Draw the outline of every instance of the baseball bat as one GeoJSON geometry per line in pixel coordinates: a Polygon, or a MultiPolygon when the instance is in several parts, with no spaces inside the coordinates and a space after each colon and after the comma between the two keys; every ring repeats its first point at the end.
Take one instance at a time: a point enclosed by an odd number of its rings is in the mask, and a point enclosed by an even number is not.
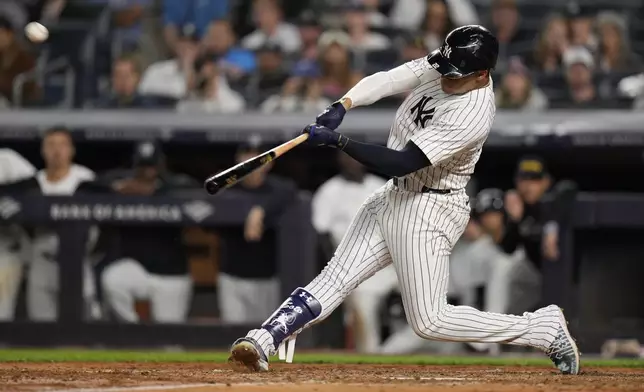
{"type": "Polygon", "coordinates": [[[223,189],[229,188],[239,182],[246,176],[255,170],[285,154],[287,152],[306,141],[310,135],[302,134],[272,149],[238,164],[224,171],[214,175],[207,179],[204,184],[205,189],[210,195],[214,195],[223,189]]]}

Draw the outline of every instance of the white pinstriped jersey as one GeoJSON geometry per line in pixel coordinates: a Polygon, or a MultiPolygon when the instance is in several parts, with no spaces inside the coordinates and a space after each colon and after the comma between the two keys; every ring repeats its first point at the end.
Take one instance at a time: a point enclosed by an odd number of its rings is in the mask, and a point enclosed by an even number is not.
{"type": "Polygon", "coordinates": [[[445,94],[441,89],[440,76],[430,65],[424,57],[407,63],[421,81],[420,85],[413,90],[398,109],[387,143],[388,148],[400,150],[411,140],[425,153],[432,165],[405,176],[406,187],[418,191],[424,186],[434,189],[461,189],[465,187],[480,156],[482,147],[488,136],[496,111],[492,80],[486,87],[460,95],[445,94]]]}

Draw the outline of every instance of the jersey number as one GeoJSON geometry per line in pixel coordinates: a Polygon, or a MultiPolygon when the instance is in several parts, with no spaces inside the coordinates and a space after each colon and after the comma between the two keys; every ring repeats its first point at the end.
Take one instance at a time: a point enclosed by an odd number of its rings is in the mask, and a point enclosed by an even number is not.
{"type": "Polygon", "coordinates": [[[423,95],[419,102],[415,106],[411,108],[411,112],[414,116],[414,123],[418,126],[425,128],[427,121],[432,119],[435,111],[435,107],[428,110],[424,109],[433,98],[423,95]]]}

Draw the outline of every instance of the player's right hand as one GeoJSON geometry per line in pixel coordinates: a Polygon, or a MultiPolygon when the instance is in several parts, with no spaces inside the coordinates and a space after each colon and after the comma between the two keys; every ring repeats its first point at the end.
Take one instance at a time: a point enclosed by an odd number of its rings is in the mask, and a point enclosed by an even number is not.
{"type": "Polygon", "coordinates": [[[337,101],[331,105],[326,108],[323,112],[316,117],[316,124],[324,126],[330,129],[330,130],[334,130],[338,128],[342,122],[347,110],[343,105],[341,101],[337,101]]]}
{"type": "Polygon", "coordinates": [[[522,200],[518,193],[514,190],[511,190],[506,193],[504,203],[505,209],[509,216],[513,221],[518,222],[523,218],[524,210],[524,205],[522,200]]]}

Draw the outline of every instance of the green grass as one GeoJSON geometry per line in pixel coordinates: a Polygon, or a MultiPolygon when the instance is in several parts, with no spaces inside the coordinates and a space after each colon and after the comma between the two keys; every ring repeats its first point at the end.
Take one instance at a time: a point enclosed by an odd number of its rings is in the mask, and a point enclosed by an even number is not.
{"type": "MultiPolygon", "coordinates": [[[[201,362],[224,363],[227,358],[227,353],[219,352],[180,352],[158,351],[79,350],[61,349],[48,350],[36,349],[0,349],[0,362],[201,362]]],[[[510,358],[504,357],[498,358],[478,356],[449,357],[443,356],[372,356],[338,353],[297,353],[295,360],[298,363],[325,364],[393,364],[438,365],[483,365],[500,366],[509,365],[532,366],[550,366],[548,358],[510,358]]],[[[633,360],[623,359],[606,360],[582,358],[582,366],[621,367],[644,368],[644,359],[633,360]]]]}

